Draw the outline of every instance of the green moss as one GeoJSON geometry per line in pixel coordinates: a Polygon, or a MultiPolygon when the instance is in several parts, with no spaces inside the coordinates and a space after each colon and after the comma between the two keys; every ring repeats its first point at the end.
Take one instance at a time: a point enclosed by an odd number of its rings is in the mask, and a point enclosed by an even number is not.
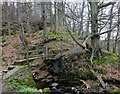
{"type": "Polygon", "coordinates": [[[90,71],[87,71],[83,68],[79,68],[78,71],[78,76],[81,78],[86,79],[90,79],[94,78],[94,74],[90,71]]]}
{"type": "Polygon", "coordinates": [[[114,93],[119,94],[120,92],[120,88],[115,86],[111,87],[111,88],[108,92],[108,94],[116,94],[114,93]]]}
{"type": "MultiPolygon", "coordinates": [[[[14,37],[20,35],[20,32],[18,31],[15,30],[17,29],[11,29],[11,31],[10,35],[11,33],[10,37],[14,37]]],[[[8,34],[8,36],[9,36],[9,35],[8,34]]]]}
{"type": "Polygon", "coordinates": [[[5,75],[4,79],[8,79],[13,76],[17,74],[17,72],[29,66],[27,65],[23,65],[25,66],[21,66],[13,72],[6,75],[5,75]]]}
{"type": "Polygon", "coordinates": [[[109,55],[107,55],[98,59],[94,59],[93,62],[94,65],[107,64],[116,64],[118,59],[117,55],[113,54],[109,55]]]}
{"type": "Polygon", "coordinates": [[[13,89],[18,91],[21,92],[25,93],[26,94],[33,94],[33,92],[38,92],[38,91],[35,87],[31,87],[26,85],[21,84],[15,80],[11,79],[7,79],[7,84],[9,89],[13,89]]]}
{"type": "MultiPolygon", "coordinates": [[[[31,73],[27,73],[25,78],[20,77],[19,76],[18,81],[20,84],[24,84],[30,86],[35,86],[36,84],[31,75],[31,73]]],[[[28,67],[28,65],[23,65],[25,66],[21,66],[17,71],[23,70],[24,69],[28,67]]]]}
{"type": "Polygon", "coordinates": [[[106,70],[102,68],[98,69],[98,68],[93,69],[95,70],[95,72],[102,74],[107,74],[107,70],[106,70]]]}
{"type": "Polygon", "coordinates": [[[100,65],[105,63],[105,59],[104,58],[100,58],[98,59],[94,59],[93,62],[94,65],[100,65]]]}
{"type": "Polygon", "coordinates": [[[43,93],[48,94],[50,94],[51,90],[50,92],[50,88],[44,88],[43,91],[43,93]]]}
{"type": "Polygon", "coordinates": [[[49,37],[60,37],[60,34],[57,32],[58,33],[50,32],[48,33],[49,37]]]}
{"type": "Polygon", "coordinates": [[[29,43],[29,41],[28,41],[26,36],[24,36],[25,42],[27,46],[29,43]]]}
{"type": "Polygon", "coordinates": [[[21,70],[28,67],[28,65],[22,65],[24,66],[20,66],[20,67],[17,71],[21,70]]]}
{"type": "Polygon", "coordinates": [[[10,43],[11,42],[6,42],[5,41],[4,46],[8,46],[10,43]]]}
{"type": "Polygon", "coordinates": [[[89,61],[90,59],[90,54],[88,52],[84,52],[82,56],[83,60],[85,61],[89,61]]]}
{"type": "Polygon", "coordinates": [[[19,43],[16,43],[12,46],[15,48],[17,48],[19,45],[19,43]]]}
{"type": "Polygon", "coordinates": [[[84,76],[84,72],[83,68],[79,68],[78,71],[78,73],[79,77],[83,77],[84,76]]]}
{"type": "Polygon", "coordinates": [[[108,55],[104,57],[105,59],[105,63],[113,63],[111,64],[119,63],[117,62],[118,60],[118,56],[115,54],[110,54],[112,55],[108,55]]]}
{"type": "Polygon", "coordinates": [[[21,84],[22,84],[30,86],[36,86],[36,84],[32,77],[28,77],[26,78],[22,78],[17,81],[21,84]]]}
{"type": "Polygon", "coordinates": [[[2,59],[3,62],[7,62],[7,57],[5,56],[3,56],[2,59]]]}

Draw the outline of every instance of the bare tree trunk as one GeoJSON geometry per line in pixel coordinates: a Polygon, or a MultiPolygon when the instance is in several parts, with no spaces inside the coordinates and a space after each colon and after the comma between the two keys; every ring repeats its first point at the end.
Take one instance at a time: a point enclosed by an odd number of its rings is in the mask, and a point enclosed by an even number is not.
{"type": "Polygon", "coordinates": [[[3,2],[2,9],[2,21],[5,22],[7,21],[7,14],[8,2],[3,2]]]}
{"type": "Polygon", "coordinates": [[[79,35],[81,31],[82,32],[84,33],[83,30],[83,15],[85,3],[84,1],[82,4],[82,9],[80,14],[81,20],[80,19],[80,24],[79,35]]]}
{"type": "Polygon", "coordinates": [[[29,17],[27,17],[27,25],[28,31],[28,35],[30,35],[31,29],[30,24],[29,17]]]}
{"type": "Polygon", "coordinates": [[[62,2],[57,2],[57,9],[58,21],[58,26],[64,25],[64,21],[61,16],[64,16],[65,8],[65,4],[62,2]]]}
{"type": "MultiPolygon", "coordinates": [[[[10,11],[10,10],[8,6],[7,6],[6,10],[7,16],[7,23],[8,29],[7,27],[9,35],[10,36],[11,35],[10,22],[10,13],[9,15],[10,11]]],[[[8,4],[7,2],[6,4],[8,4]]]]}
{"type": "Polygon", "coordinates": [[[27,17],[27,25],[28,33],[30,36],[31,30],[30,19],[32,16],[31,17],[32,13],[32,9],[31,11],[32,5],[31,1],[30,3],[29,1],[27,4],[27,10],[25,11],[28,11],[26,17],[27,15],[26,19],[27,17]]]}
{"type": "Polygon", "coordinates": [[[58,2],[57,5],[57,9],[58,21],[58,26],[61,26],[61,16],[60,18],[61,14],[60,16],[61,4],[61,2],[58,2]]]}
{"type": "Polygon", "coordinates": [[[21,15],[22,15],[20,9],[21,9],[20,4],[20,2],[17,2],[17,6],[18,18],[19,28],[20,34],[20,38],[24,46],[26,47],[26,45],[24,37],[24,30],[23,25],[21,19],[22,18],[21,15]]]}
{"type": "Polygon", "coordinates": [[[58,24],[57,13],[58,13],[57,8],[57,2],[54,2],[54,32],[57,32],[58,24]]]}
{"type": "Polygon", "coordinates": [[[42,3],[41,7],[42,5],[42,13],[43,25],[43,38],[45,42],[47,38],[47,29],[46,18],[47,20],[46,11],[46,2],[42,2],[41,5],[42,3]]]}
{"type": "MultiPolygon", "coordinates": [[[[107,50],[110,51],[110,43],[111,39],[110,41],[111,36],[111,32],[108,32],[107,40],[108,38],[107,45],[107,50]]],[[[114,5],[113,4],[110,12],[110,28],[111,30],[112,22],[112,18],[113,18],[112,14],[114,5]]]]}
{"type": "MultiPolygon", "coordinates": [[[[74,24],[72,24],[73,28],[73,32],[75,32],[75,21],[74,19],[72,23],[74,24]]],[[[73,20],[75,17],[75,15],[73,15],[73,20]]],[[[74,11],[74,8],[73,9],[74,11]]]]}
{"type": "Polygon", "coordinates": [[[7,21],[8,29],[9,37],[11,35],[10,22],[9,15],[9,11],[7,9],[7,21]]]}
{"type": "Polygon", "coordinates": [[[84,36],[85,37],[89,35],[89,27],[90,15],[89,5],[87,5],[88,7],[88,16],[86,29],[84,36]]]}
{"type": "MultiPolygon", "coordinates": [[[[73,24],[72,23],[73,29],[72,27],[74,33],[76,30],[75,31],[76,27],[76,23],[74,19],[75,19],[75,14],[72,14],[73,18],[72,22],[73,24]]],[[[77,7],[73,4],[72,6],[71,4],[71,8],[74,12],[75,11],[75,7],[77,7]]]]}
{"type": "Polygon", "coordinates": [[[26,54],[25,53],[25,57],[27,61],[28,64],[28,47],[27,43],[25,39],[24,29],[21,19],[22,18],[21,15],[22,15],[20,10],[21,6],[20,8],[20,2],[17,2],[18,11],[17,9],[18,14],[18,18],[19,28],[20,34],[20,38],[25,48],[26,54]]]}
{"type": "MultiPolygon", "coordinates": [[[[65,16],[65,5],[63,1],[62,3],[62,16],[66,17],[65,16]]],[[[62,18],[62,26],[63,24],[64,26],[65,22],[62,18]]]]}
{"type": "Polygon", "coordinates": [[[52,3],[50,1],[50,31],[53,31],[53,16],[52,7],[52,3]]]}
{"type": "Polygon", "coordinates": [[[9,11],[10,17],[10,21],[13,22],[15,21],[15,7],[14,3],[16,2],[11,2],[9,8],[10,6],[9,11]]]}
{"type": "Polygon", "coordinates": [[[117,45],[118,37],[120,37],[120,23],[119,25],[120,21],[120,2],[118,5],[118,18],[117,31],[118,29],[117,34],[115,38],[115,42],[113,48],[113,53],[117,53],[116,52],[117,45]]]}

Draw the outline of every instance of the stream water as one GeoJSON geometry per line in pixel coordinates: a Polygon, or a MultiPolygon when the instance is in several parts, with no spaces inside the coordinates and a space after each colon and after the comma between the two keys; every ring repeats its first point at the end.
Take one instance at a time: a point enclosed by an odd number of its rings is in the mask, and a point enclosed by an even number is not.
{"type": "MultiPolygon", "coordinates": [[[[48,87],[53,92],[50,94],[102,94],[100,93],[105,94],[109,94],[108,91],[101,88],[97,89],[94,88],[88,89],[86,87],[82,82],[75,80],[74,81],[72,80],[68,81],[70,80],[60,79],[55,79],[57,80],[53,79],[49,79],[49,82],[47,79],[46,81],[40,80],[36,80],[37,88],[39,89],[43,89],[48,87]],[[55,89],[52,85],[53,83],[57,83],[58,84],[55,89]]],[[[113,84],[117,84],[116,83],[112,83],[111,81],[112,86],[113,84]]]]}

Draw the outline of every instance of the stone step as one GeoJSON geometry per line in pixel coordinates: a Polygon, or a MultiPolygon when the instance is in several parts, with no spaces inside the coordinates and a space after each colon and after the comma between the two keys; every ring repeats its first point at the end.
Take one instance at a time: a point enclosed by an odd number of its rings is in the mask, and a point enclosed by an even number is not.
{"type": "Polygon", "coordinates": [[[11,70],[15,68],[15,66],[10,66],[9,65],[8,70],[11,70]]]}
{"type": "Polygon", "coordinates": [[[58,86],[58,83],[52,83],[51,86],[54,87],[58,86]]]}
{"type": "Polygon", "coordinates": [[[6,73],[8,72],[8,70],[4,70],[1,72],[6,73]]]}

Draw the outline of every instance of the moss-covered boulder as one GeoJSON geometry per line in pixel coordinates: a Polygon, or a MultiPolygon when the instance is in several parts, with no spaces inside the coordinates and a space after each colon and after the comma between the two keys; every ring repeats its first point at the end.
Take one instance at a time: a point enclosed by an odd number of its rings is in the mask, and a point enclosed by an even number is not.
{"type": "Polygon", "coordinates": [[[35,87],[36,85],[35,81],[33,79],[31,70],[27,65],[25,66],[18,66],[16,67],[5,75],[4,78],[5,79],[6,79],[10,78],[15,80],[21,84],[22,84],[35,87]]]}
{"type": "Polygon", "coordinates": [[[43,91],[44,94],[50,94],[51,90],[50,92],[50,88],[44,88],[43,91]]]}
{"type": "Polygon", "coordinates": [[[36,86],[36,84],[31,75],[30,77],[29,77],[18,79],[18,81],[20,84],[24,84],[30,86],[36,86]]]}

